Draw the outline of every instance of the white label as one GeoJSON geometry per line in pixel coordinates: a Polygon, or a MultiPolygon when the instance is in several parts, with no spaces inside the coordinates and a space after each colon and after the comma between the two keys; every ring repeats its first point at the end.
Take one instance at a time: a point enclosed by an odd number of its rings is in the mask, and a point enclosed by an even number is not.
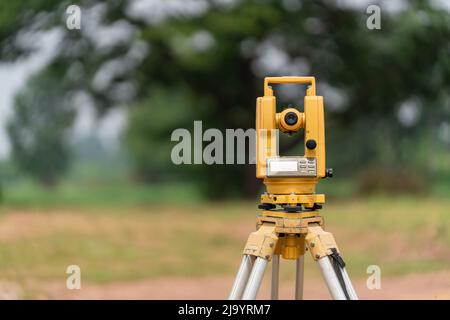
{"type": "Polygon", "coordinates": [[[270,161],[269,164],[269,170],[272,172],[296,172],[298,168],[297,165],[297,161],[270,161]]]}

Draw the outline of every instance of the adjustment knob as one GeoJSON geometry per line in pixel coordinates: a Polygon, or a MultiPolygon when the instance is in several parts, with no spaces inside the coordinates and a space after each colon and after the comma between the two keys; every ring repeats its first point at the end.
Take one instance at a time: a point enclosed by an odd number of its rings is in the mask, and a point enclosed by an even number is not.
{"type": "Polygon", "coordinates": [[[317,144],[315,140],[311,139],[310,139],[306,141],[306,147],[311,150],[316,148],[317,144]]]}
{"type": "Polygon", "coordinates": [[[325,174],[325,176],[330,178],[333,177],[333,169],[331,168],[327,168],[325,174]]]}

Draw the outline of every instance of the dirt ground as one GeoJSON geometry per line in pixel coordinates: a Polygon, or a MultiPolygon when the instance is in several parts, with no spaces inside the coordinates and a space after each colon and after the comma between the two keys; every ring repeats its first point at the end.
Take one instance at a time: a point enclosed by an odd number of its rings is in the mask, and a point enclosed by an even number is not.
{"type": "MultiPolygon", "coordinates": [[[[90,209],[18,210],[14,208],[0,214],[0,299],[226,299],[233,281],[231,269],[237,268],[236,253],[240,251],[254,220],[253,216],[246,214],[252,205],[241,204],[223,208],[217,205],[212,212],[209,206],[186,208],[182,211],[177,207],[164,209],[165,215],[155,215],[146,208],[130,210],[119,209],[115,212],[90,209]],[[83,267],[82,286],[81,290],[67,290],[66,285],[66,267],[73,264],[83,267]]],[[[448,217],[448,204],[431,201],[414,203],[406,201],[385,207],[383,202],[377,203],[355,202],[347,205],[345,211],[340,211],[340,206],[330,206],[329,223],[352,264],[355,276],[354,283],[360,299],[450,299],[450,236],[448,217]],[[381,277],[381,290],[367,290],[364,275],[367,265],[381,265],[386,275],[381,277]],[[433,243],[432,247],[424,250],[423,243],[433,243]],[[426,215],[420,214],[433,206],[426,215]]],[[[315,266],[305,264],[305,299],[330,299],[329,294],[315,266]]],[[[287,266],[281,268],[280,299],[293,299],[294,285],[290,279],[287,266]]],[[[269,299],[269,269],[258,298],[269,299]]]]}
{"type": "MultiPolygon", "coordinates": [[[[102,285],[83,283],[81,290],[68,290],[59,284],[46,285],[42,293],[42,298],[59,299],[222,299],[226,298],[233,280],[231,277],[207,277],[198,279],[172,278],[136,282],[114,283],[102,285]]],[[[450,299],[450,272],[440,272],[425,274],[413,274],[401,277],[382,278],[380,290],[368,290],[363,280],[355,280],[354,284],[360,299],[450,299]]],[[[320,279],[305,279],[304,299],[330,299],[329,295],[325,286],[320,279]]],[[[294,283],[282,283],[280,289],[280,299],[293,299],[294,283]]],[[[259,299],[269,299],[269,283],[265,282],[260,291],[259,299]]]]}

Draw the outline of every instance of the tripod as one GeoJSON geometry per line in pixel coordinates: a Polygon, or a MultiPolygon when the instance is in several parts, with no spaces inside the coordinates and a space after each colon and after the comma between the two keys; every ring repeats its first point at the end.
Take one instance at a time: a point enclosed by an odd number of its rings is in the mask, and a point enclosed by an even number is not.
{"type": "Polygon", "coordinates": [[[323,230],[323,218],[319,215],[317,210],[312,210],[299,213],[288,213],[265,210],[257,219],[258,230],[250,234],[244,250],[243,257],[229,297],[230,300],[242,299],[247,300],[255,299],[259,290],[265,270],[269,262],[272,260],[271,299],[278,300],[279,272],[280,257],[291,260],[296,260],[296,275],[295,300],[303,300],[303,284],[305,251],[309,250],[313,258],[317,262],[324,280],[333,299],[339,300],[358,299],[345,267],[345,263],[340,255],[337,245],[332,234],[323,230]]]}
{"type": "Polygon", "coordinates": [[[304,254],[307,249],[318,264],[331,296],[335,299],[358,299],[345,268],[345,264],[332,234],[323,230],[323,218],[318,214],[325,200],[324,194],[315,194],[315,188],[320,179],[332,177],[333,173],[331,168],[325,169],[325,135],[323,97],[316,95],[315,77],[266,77],[264,81],[264,96],[256,98],[256,146],[257,152],[256,177],[264,180],[267,192],[262,195],[259,207],[262,211],[257,220],[257,231],[250,234],[243,253],[242,261],[230,294],[228,299],[256,299],[267,264],[272,260],[272,286],[271,295],[272,299],[278,299],[279,267],[280,256],[289,260],[297,260],[296,285],[296,299],[303,299],[304,254]],[[309,84],[304,98],[303,113],[293,107],[286,108],[281,112],[276,111],[276,98],[270,83],[283,84],[309,84]],[[291,135],[303,129],[304,139],[304,156],[278,156],[278,131],[291,135]]]}

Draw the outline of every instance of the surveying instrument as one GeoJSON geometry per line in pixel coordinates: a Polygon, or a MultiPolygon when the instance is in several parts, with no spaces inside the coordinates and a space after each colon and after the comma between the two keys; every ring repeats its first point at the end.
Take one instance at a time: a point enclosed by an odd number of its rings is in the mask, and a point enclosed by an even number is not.
{"type": "Polygon", "coordinates": [[[319,212],[325,202],[325,194],[315,194],[315,187],[321,178],[332,177],[332,169],[325,169],[325,138],[323,97],[316,95],[315,77],[266,77],[264,83],[264,96],[256,99],[256,177],[263,180],[267,191],[261,196],[259,208],[261,210],[256,222],[258,231],[251,233],[244,248],[242,260],[229,296],[229,300],[249,300],[256,299],[267,265],[272,260],[271,299],[278,299],[279,273],[280,256],[288,260],[296,260],[296,275],[295,298],[299,300],[303,299],[304,255],[309,250],[313,259],[317,262],[324,280],[333,299],[344,300],[358,299],[346,269],[333,235],[323,229],[324,221],[319,212]],[[288,108],[277,114],[275,98],[271,84],[304,84],[308,85],[304,99],[303,113],[294,108],[288,108]],[[304,133],[304,156],[280,156],[278,150],[278,131],[289,134],[297,133],[301,128],[304,133]]]}

